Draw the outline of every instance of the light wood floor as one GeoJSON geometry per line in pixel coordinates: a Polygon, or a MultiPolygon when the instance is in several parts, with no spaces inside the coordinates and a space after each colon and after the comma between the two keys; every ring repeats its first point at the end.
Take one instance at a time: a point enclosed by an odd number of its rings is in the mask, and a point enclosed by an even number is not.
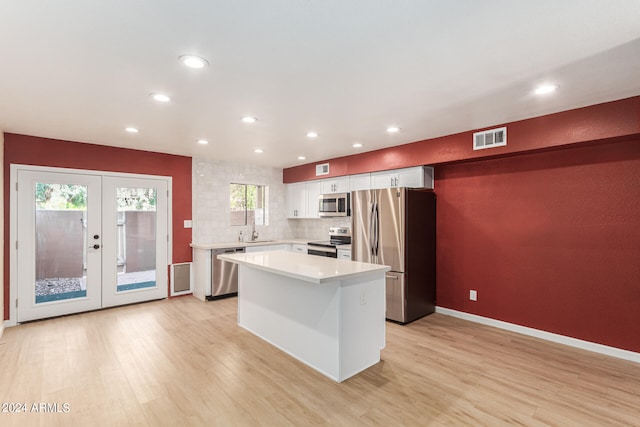
{"type": "Polygon", "coordinates": [[[236,298],[204,303],[190,296],[30,323],[6,330],[0,342],[0,402],[26,403],[29,412],[33,403],[57,404],[60,411],[68,404],[69,413],[0,413],[0,426],[199,426],[270,426],[345,425],[419,426],[464,425],[640,426],[640,365],[436,314],[404,326],[387,323],[387,344],[379,364],[339,385],[236,326],[236,298]]]}

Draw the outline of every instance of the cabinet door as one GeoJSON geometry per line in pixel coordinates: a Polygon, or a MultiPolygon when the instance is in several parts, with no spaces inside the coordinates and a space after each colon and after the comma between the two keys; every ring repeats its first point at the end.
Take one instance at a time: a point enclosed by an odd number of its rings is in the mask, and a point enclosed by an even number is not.
{"type": "Polygon", "coordinates": [[[350,191],[368,190],[371,189],[371,175],[368,173],[363,174],[353,175],[349,177],[350,181],[349,186],[350,184],[350,191]]]}
{"type": "Polygon", "coordinates": [[[338,250],[337,253],[337,257],[340,259],[344,259],[351,260],[351,251],[349,250],[338,250]]]}
{"type": "Polygon", "coordinates": [[[325,179],[327,180],[322,180],[320,181],[321,187],[321,194],[330,194],[335,192],[334,190],[335,180],[331,179],[325,179]]]}
{"type": "Polygon", "coordinates": [[[382,172],[377,172],[371,173],[371,188],[376,189],[391,188],[393,181],[396,176],[392,171],[384,171],[382,172]]]}
{"type": "Polygon", "coordinates": [[[342,178],[337,178],[335,184],[336,192],[339,193],[346,193],[351,191],[350,188],[350,182],[349,177],[340,177],[342,178]]]}
{"type": "Polygon", "coordinates": [[[424,187],[424,171],[422,167],[413,168],[401,169],[397,171],[398,187],[419,188],[424,187]]]}
{"type": "Polygon", "coordinates": [[[350,191],[349,177],[339,177],[341,178],[329,179],[321,180],[321,190],[322,194],[346,193],[350,191]]]}
{"type": "Polygon", "coordinates": [[[319,218],[319,197],[322,193],[321,187],[321,183],[318,181],[310,181],[305,183],[306,201],[306,207],[304,216],[301,217],[305,218],[319,218]]]}
{"type": "Polygon", "coordinates": [[[292,247],[293,252],[305,254],[307,254],[307,245],[299,244],[293,244],[292,247]]]}
{"type": "Polygon", "coordinates": [[[278,251],[282,250],[287,251],[291,251],[291,245],[287,244],[276,244],[274,245],[247,245],[245,252],[250,253],[270,251],[278,251]]]}
{"type": "Polygon", "coordinates": [[[304,218],[306,215],[306,187],[304,182],[287,184],[287,218],[304,218]]]}
{"type": "Polygon", "coordinates": [[[398,174],[399,187],[418,188],[426,188],[433,189],[433,167],[415,167],[397,170],[398,174]]]}

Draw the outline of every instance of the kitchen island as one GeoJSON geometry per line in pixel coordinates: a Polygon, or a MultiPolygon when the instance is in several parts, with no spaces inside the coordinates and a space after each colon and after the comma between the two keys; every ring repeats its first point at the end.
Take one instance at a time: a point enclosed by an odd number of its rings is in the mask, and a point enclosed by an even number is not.
{"type": "Polygon", "coordinates": [[[389,270],[387,266],[281,251],[218,255],[219,259],[238,264],[238,321],[239,325],[335,381],[340,382],[364,370],[380,361],[380,351],[385,345],[385,272],[389,270]]]}

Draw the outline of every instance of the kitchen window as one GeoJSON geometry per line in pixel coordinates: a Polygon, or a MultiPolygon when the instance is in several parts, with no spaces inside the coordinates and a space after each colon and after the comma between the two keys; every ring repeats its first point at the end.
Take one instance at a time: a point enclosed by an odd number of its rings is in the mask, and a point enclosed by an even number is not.
{"type": "Polygon", "coordinates": [[[257,225],[268,225],[268,186],[248,184],[244,184],[230,183],[230,225],[234,226],[257,225]]]}

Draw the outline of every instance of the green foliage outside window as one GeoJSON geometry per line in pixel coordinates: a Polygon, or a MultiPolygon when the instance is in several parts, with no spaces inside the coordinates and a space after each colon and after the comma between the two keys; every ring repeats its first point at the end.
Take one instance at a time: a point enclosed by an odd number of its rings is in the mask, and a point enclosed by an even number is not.
{"type": "Polygon", "coordinates": [[[259,185],[243,184],[236,184],[232,183],[230,186],[230,225],[249,225],[253,224],[262,225],[267,225],[267,207],[268,187],[259,185]]]}

